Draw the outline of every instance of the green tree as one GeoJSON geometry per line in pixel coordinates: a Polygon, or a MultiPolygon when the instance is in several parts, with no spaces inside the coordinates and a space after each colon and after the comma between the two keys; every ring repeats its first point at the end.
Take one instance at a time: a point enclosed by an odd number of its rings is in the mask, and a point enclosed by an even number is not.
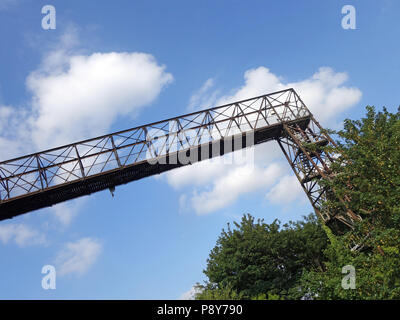
{"type": "Polygon", "coordinates": [[[385,109],[377,113],[373,107],[367,107],[366,116],[360,120],[345,120],[343,130],[336,132],[337,146],[326,147],[331,154],[339,155],[331,165],[331,179],[325,179],[318,182],[332,191],[323,208],[333,213],[342,213],[349,209],[362,217],[362,221],[356,223],[353,229],[343,229],[331,224],[329,226],[319,224],[316,218],[311,216],[302,221],[281,226],[279,221],[275,221],[271,224],[266,224],[261,220],[255,221],[250,215],[244,216],[240,224],[236,223],[233,231],[228,224],[228,231],[223,231],[210,255],[205,273],[208,278],[199,296],[211,298],[256,299],[400,299],[400,110],[394,114],[385,109]],[[355,289],[345,289],[342,285],[343,276],[342,268],[349,265],[355,268],[355,289]],[[346,206],[339,199],[346,199],[346,206]]]}
{"type": "Polygon", "coordinates": [[[243,298],[243,294],[240,294],[236,291],[230,286],[228,286],[230,285],[217,287],[218,286],[212,287],[210,286],[206,287],[199,285],[197,285],[197,289],[198,293],[197,292],[195,296],[196,300],[240,300],[243,298]]]}
{"type": "MultiPolygon", "coordinates": [[[[348,207],[354,212],[362,216],[363,220],[355,225],[354,229],[341,236],[335,236],[327,229],[330,241],[325,253],[324,269],[314,269],[304,273],[302,280],[302,287],[316,298],[325,299],[400,299],[400,293],[400,129],[400,110],[395,114],[390,113],[385,109],[381,112],[376,112],[373,107],[367,107],[366,117],[356,121],[346,120],[344,124],[344,129],[336,133],[338,137],[338,147],[330,148],[332,152],[341,155],[331,167],[333,171],[332,180],[322,182],[327,186],[335,189],[335,193],[348,200],[348,207]],[[343,276],[341,272],[344,265],[351,265],[355,267],[356,273],[356,289],[344,290],[340,284],[343,276]]],[[[325,205],[336,210],[344,210],[343,205],[337,200],[333,198],[325,205]]]]}
{"type": "Polygon", "coordinates": [[[235,222],[235,229],[231,228],[229,224],[227,231],[223,230],[207,261],[207,267],[204,272],[208,278],[204,286],[199,286],[201,293],[197,298],[220,296],[222,292],[231,298],[246,299],[257,299],[300,298],[302,293],[299,287],[299,283],[304,269],[309,270],[313,268],[323,269],[322,263],[323,259],[322,252],[327,243],[326,235],[315,216],[311,215],[302,221],[289,223],[282,226],[277,220],[270,224],[265,224],[262,219],[257,221],[249,214],[243,216],[240,224],[235,222]]]}

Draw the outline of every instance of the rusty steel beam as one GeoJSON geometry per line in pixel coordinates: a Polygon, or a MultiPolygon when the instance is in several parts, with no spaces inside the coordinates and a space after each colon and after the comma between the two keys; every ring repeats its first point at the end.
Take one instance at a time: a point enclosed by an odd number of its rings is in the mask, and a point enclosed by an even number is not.
{"type": "Polygon", "coordinates": [[[325,153],[311,153],[303,147],[303,142],[311,142],[323,145],[335,143],[328,135],[321,133],[321,127],[295,91],[292,88],[168,119],[51,149],[6,161],[0,163],[0,220],[11,218],[24,213],[123,184],[199,161],[215,157],[236,150],[232,145],[232,139],[240,139],[241,143],[239,149],[276,139],[317,214],[326,222],[334,218],[350,226],[355,217],[333,216],[326,212],[321,212],[321,204],[326,196],[326,191],[318,185],[318,179],[327,178],[329,174],[329,164],[332,160],[331,156],[325,153]],[[198,155],[190,163],[175,160],[184,158],[188,153],[198,155]],[[203,158],[201,150],[209,151],[203,158]]]}

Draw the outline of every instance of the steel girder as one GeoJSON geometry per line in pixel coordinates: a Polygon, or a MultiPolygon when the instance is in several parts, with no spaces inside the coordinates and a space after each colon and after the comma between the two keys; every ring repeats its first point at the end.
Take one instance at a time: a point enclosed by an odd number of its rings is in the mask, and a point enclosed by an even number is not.
{"type": "MultiPolygon", "coordinates": [[[[296,92],[291,88],[276,92],[184,115],[83,141],[9,160],[0,163],[0,221],[5,219],[71,199],[126,183],[196,162],[219,156],[235,150],[276,139],[318,215],[326,222],[331,218],[331,214],[320,211],[320,206],[326,195],[326,191],[318,185],[318,179],[327,178],[331,157],[323,152],[316,154],[311,153],[304,148],[303,143],[311,141],[318,144],[333,143],[329,136],[321,132],[321,128],[296,92]],[[190,162],[170,161],[202,148],[211,150],[203,157],[202,153],[190,162]],[[241,145],[232,147],[232,138],[239,137],[242,141],[241,145]]],[[[351,219],[338,217],[344,224],[351,224],[351,219]]]]}

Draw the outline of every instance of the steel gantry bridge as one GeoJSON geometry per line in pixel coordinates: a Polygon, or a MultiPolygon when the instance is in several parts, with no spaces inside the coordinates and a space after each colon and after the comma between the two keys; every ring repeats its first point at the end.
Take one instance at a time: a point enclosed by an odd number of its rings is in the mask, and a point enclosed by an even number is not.
{"type": "Polygon", "coordinates": [[[35,210],[106,189],[113,190],[116,186],[200,161],[223,155],[234,150],[241,149],[272,140],[276,140],[317,214],[325,223],[338,222],[351,226],[359,217],[349,210],[339,214],[334,214],[322,209],[322,204],[332,190],[327,190],[319,184],[320,179],[329,179],[330,167],[334,157],[326,152],[324,146],[336,144],[318,123],[294,89],[288,89],[216,107],[78,142],[9,160],[0,163],[0,221],[35,210]]]}

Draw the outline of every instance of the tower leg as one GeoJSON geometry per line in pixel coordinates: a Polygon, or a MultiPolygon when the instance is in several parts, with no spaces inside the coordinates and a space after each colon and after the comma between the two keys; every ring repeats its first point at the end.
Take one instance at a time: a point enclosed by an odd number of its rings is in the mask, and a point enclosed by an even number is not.
{"type": "Polygon", "coordinates": [[[348,207],[346,202],[339,198],[346,209],[341,212],[331,212],[322,205],[330,197],[336,196],[334,190],[330,190],[320,184],[321,179],[330,179],[332,173],[330,169],[331,163],[335,161],[334,157],[327,152],[324,147],[335,143],[328,134],[324,133],[320,125],[311,117],[309,123],[302,127],[298,124],[294,123],[287,123],[283,124],[283,131],[277,141],[288,162],[300,183],[316,213],[322,221],[333,229],[352,228],[355,221],[362,220],[359,216],[353,213],[348,207]]]}

